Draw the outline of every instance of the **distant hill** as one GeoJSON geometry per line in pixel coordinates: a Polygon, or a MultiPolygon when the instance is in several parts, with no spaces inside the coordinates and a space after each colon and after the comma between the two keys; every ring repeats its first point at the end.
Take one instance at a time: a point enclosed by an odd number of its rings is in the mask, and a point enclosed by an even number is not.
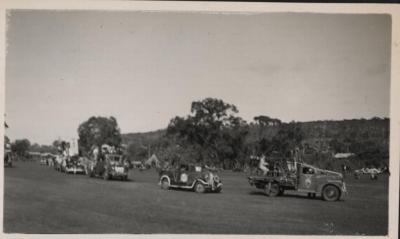
{"type": "Polygon", "coordinates": [[[141,133],[130,133],[122,134],[122,143],[128,145],[132,143],[134,143],[146,145],[155,141],[156,141],[165,135],[166,130],[164,129],[159,130],[141,133]]]}

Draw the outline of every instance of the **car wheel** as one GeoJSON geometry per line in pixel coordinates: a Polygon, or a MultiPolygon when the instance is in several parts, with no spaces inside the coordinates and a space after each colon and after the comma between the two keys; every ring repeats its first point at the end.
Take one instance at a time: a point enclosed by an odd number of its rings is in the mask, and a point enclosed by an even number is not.
{"type": "Polygon", "coordinates": [[[163,178],[165,179],[162,179],[161,184],[161,188],[165,190],[168,190],[170,185],[169,186],[169,182],[167,178],[163,178]]]}
{"type": "Polygon", "coordinates": [[[328,185],[324,187],[322,191],[322,196],[323,200],[328,201],[335,201],[339,200],[340,196],[340,191],[337,186],[332,185],[328,185]]]}
{"type": "Polygon", "coordinates": [[[215,192],[218,193],[220,193],[222,191],[222,187],[217,187],[219,188],[216,188],[215,192]]]}
{"type": "Polygon", "coordinates": [[[205,188],[203,184],[199,182],[198,181],[195,185],[194,189],[196,193],[203,193],[205,192],[205,188]]]}
{"type": "Polygon", "coordinates": [[[281,190],[278,184],[276,183],[272,183],[270,189],[268,185],[268,183],[265,187],[266,193],[268,196],[275,197],[279,195],[281,190]],[[269,193],[268,191],[269,188],[269,193]]]}

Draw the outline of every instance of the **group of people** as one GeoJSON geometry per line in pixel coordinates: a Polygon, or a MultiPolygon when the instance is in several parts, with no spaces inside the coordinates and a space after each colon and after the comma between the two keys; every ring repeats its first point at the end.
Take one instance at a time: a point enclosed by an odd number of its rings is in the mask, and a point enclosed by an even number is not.
{"type": "Polygon", "coordinates": [[[262,156],[251,156],[250,158],[253,160],[258,161],[257,166],[258,169],[262,171],[263,176],[268,175],[266,174],[270,171],[269,166],[269,164],[266,159],[266,156],[264,155],[260,155],[262,156]]]}
{"type": "Polygon", "coordinates": [[[296,162],[299,162],[294,157],[293,160],[289,160],[282,158],[270,159],[268,160],[266,156],[263,154],[259,156],[251,156],[250,158],[252,161],[252,167],[257,169],[257,171],[261,172],[262,176],[266,176],[269,172],[279,173],[286,172],[291,172],[296,171],[297,167],[296,166],[296,162]]]}

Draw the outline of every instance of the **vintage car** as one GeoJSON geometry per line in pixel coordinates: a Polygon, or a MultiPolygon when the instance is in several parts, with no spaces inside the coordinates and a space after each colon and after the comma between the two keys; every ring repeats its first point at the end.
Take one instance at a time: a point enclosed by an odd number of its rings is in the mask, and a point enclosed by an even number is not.
{"type": "Polygon", "coordinates": [[[122,155],[116,154],[105,154],[103,157],[96,161],[91,159],[87,167],[87,172],[90,177],[101,177],[106,180],[114,178],[118,178],[123,181],[128,179],[128,174],[129,166],[127,162],[123,160],[122,155]]]}
{"type": "Polygon", "coordinates": [[[170,188],[179,188],[193,190],[198,193],[203,193],[207,191],[216,192],[221,192],[222,188],[222,183],[220,179],[216,173],[210,170],[203,168],[199,166],[182,164],[175,167],[164,169],[159,172],[160,178],[159,183],[162,189],[166,190],[170,188]]]}
{"type": "Polygon", "coordinates": [[[371,180],[377,180],[378,178],[378,176],[377,175],[382,173],[382,170],[374,168],[361,168],[363,169],[354,170],[354,176],[356,179],[360,179],[361,177],[361,175],[367,175],[369,176],[371,180]]]}
{"type": "Polygon", "coordinates": [[[324,201],[337,201],[347,192],[346,185],[342,174],[337,172],[321,169],[305,163],[294,163],[292,170],[273,170],[269,172],[264,176],[248,176],[249,184],[265,191],[266,195],[271,196],[277,196],[281,195],[286,191],[294,191],[302,193],[307,193],[309,197],[316,197],[317,194],[321,196],[324,201]]]}
{"type": "Polygon", "coordinates": [[[86,174],[85,168],[80,159],[78,156],[73,156],[65,159],[62,164],[62,171],[68,174],[68,173],[79,174],[86,174]]]}

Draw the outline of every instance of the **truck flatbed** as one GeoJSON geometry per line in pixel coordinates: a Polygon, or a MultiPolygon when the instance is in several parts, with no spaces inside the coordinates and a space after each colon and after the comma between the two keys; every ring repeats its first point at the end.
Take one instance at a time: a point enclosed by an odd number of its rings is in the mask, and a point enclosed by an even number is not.
{"type": "Polygon", "coordinates": [[[248,178],[250,185],[254,185],[258,188],[263,189],[271,183],[278,183],[281,187],[288,188],[295,188],[297,182],[296,177],[296,175],[291,175],[285,174],[287,175],[282,175],[278,176],[270,175],[261,176],[257,175],[253,176],[249,176],[248,178]]]}

